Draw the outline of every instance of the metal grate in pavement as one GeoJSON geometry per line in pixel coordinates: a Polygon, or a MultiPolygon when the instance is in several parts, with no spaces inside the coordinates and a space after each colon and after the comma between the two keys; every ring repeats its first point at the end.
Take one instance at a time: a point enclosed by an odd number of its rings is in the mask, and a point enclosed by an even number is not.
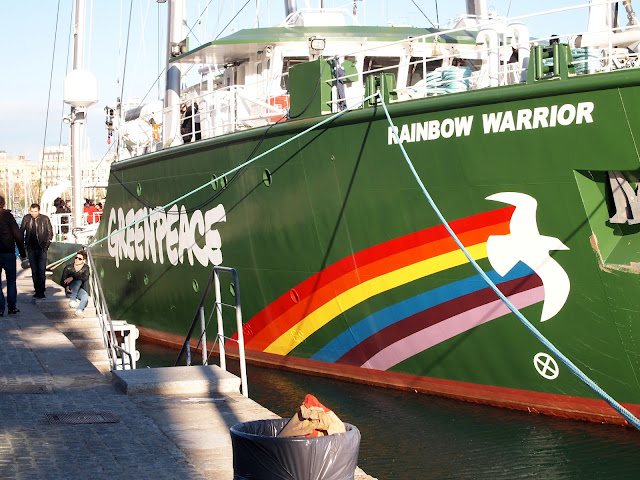
{"type": "Polygon", "coordinates": [[[71,413],[55,413],[45,414],[46,417],[50,424],[90,424],[113,423],[119,423],[120,419],[112,413],[108,412],[73,412],[71,413]]]}
{"type": "Polygon", "coordinates": [[[44,394],[51,393],[45,385],[21,384],[6,384],[4,385],[0,385],[0,394],[6,393],[11,394],[44,394]]]}

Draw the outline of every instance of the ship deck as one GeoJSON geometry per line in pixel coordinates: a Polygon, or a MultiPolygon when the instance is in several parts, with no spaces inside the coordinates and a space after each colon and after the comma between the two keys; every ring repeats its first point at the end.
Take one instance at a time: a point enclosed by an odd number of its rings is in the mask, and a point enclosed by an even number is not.
{"type": "MultiPolygon", "coordinates": [[[[219,388],[202,393],[196,387],[189,393],[176,394],[175,375],[169,374],[169,381],[163,381],[163,369],[153,372],[138,371],[120,372],[129,393],[125,393],[122,382],[117,383],[110,372],[102,373],[105,369],[99,361],[89,359],[77,345],[78,339],[71,340],[65,327],[66,303],[62,288],[47,280],[47,299],[36,304],[32,298],[32,282],[29,270],[18,270],[18,314],[1,317],[0,325],[0,478],[22,478],[54,479],[95,478],[184,479],[233,479],[233,457],[229,428],[236,423],[279,417],[272,412],[237,392],[228,392],[228,380],[235,381],[224,372],[219,388]]],[[[185,370],[182,380],[188,383],[193,375],[215,372],[214,367],[177,367],[185,370]]],[[[355,480],[373,479],[358,469],[355,480]]]]}

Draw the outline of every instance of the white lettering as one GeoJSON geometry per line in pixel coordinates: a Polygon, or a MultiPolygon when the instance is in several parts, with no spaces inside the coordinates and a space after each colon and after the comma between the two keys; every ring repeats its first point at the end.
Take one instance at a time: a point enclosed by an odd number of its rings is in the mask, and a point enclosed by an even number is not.
{"type": "Polygon", "coordinates": [[[196,210],[190,217],[184,205],[179,208],[176,204],[166,212],[158,208],[148,215],[148,208],[131,209],[125,213],[121,208],[117,209],[113,208],[109,213],[108,234],[112,235],[108,240],[108,253],[113,258],[118,269],[122,259],[137,261],[149,260],[164,263],[164,252],[173,266],[188,261],[190,265],[194,265],[194,257],[203,267],[212,264],[218,265],[222,263],[222,241],[220,233],[215,227],[217,223],[226,222],[226,212],[221,204],[207,211],[196,210]],[[114,234],[118,230],[122,231],[114,234]]]}
{"type": "Polygon", "coordinates": [[[145,257],[144,252],[144,246],[141,244],[144,240],[144,227],[141,220],[146,214],[146,209],[140,208],[135,214],[135,222],[141,221],[135,225],[135,252],[136,258],[140,261],[144,260],[145,257]]]}
{"type": "Polygon", "coordinates": [[[517,127],[516,125],[517,130],[522,130],[523,126],[527,130],[532,128],[531,123],[532,111],[528,109],[524,109],[522,110],[518,110],[517,117],[517,127]]]}
{"type": "Polygon", "coordinates": [[[396,137],[397,134],[398,136],[398,127],[395,126],[391,127],[392,126],[388,127],[388,145],[394,144],[398,144],[396,137]]]}
{"type": "Polygon", "coordinates": [[[460,137],[461,135],[468,136],[470,132],[473,121],[473,115],[470,116],[458,117],[455,118],[455,123],[456,137],[460,137]]]}
{"type": "Polygon", "coordinates": [[[454,122],[452,119],[448,118],[442,122],[441,127],[441,134],[443,138],[450,138],[454,133],[454,122]]]}
{"type": "Polygon", "coordinates": [[[549,125],[550,127],[554,127],[556,126],[557,112],[558,106],[556,105],[552,105],[551,108],[550,118],[549,125]]]}
{"type": "Polygon", "coordinates": [[[584,121],[588,123],[593,123],[592,113],[594,108],[593,102],[582,102],[578,104],[577,113],[576,124],[580,124],[584,121]]]}
{"type": "Polygon", "coordinates": [[[115,258],[116,267],[119,267],[118,242],[118,235],[116,234],[112,236],[113,231],[113,227],[116,227],[117,223],[117,215],[116,210],[112,208],[109,214],[108,227],[108,251],[109,255],[115,258]]]}
{"type": "Polygon", "coordinates": [[[177,247],[179,239],[179,233],[177,228],[174,228],[175,223],[179,221],[178,205],[173,205],[167,213],[166,220],[166,242],[167,258],[172,265],[177,265],[179,259],[177,247]]]}
{"type": "Polygon", "coordinates": [[[532,127],[535,129],[540,127],[545,128],[549,127],[548,123],[549,109],[548,107],[535,107],[533,114],[533,123],[532,127]]]}
{"type": "Polygon", "coordinates": [[[437,120],[433,120],[429,121],[429,140],[434,140],[439,138],[440,136],[440,122],[437,120]]]}
{"type": "MultiPolygon", "coordinates": [[[[145,242],[144,254],[146,259],[149,259],[151,254],[152,263],[156,263],[156,247],[154,227],[154,218],[153,213],[152,215],[144,219],[144,236],[145,242]]],[[[149,215],[146,206],[144,209],[145,215],[149,215]]]]}
{"type": "Polygon", "coordinates": [[[507,111],[505,112],[504,113],[503,119],[499,132],[501,133],[509,129],[510,131],[514,131],[515,129],[515,125],[513,117],[513,113],[511,111],[507,111]]]}
{"type": "Polygon", "coordinates": [[[420,123],[416,124],[416,141],[425,141],[429,139],[428,136],[428,122],[423,122],[425,123],[420,123]]]}
{"type": "Polygon", "coordinates": [[[126,232],[125,226],[128,224],[125,220],[125,215],[122,209],[120,207],[118,210],[118,227],[119,233],[117,234],[119,245],[119,254],[118,254],[120,258],[128,258],[127,255],[126,232]]]}
{"type": "Polygon", "coordinates": [[[500,125],[503,114],[503,112],[496,112],[498,113],[483,114],[483,120],[484,132],[485,134],[490,133],[497,133],[500,125]]]}
{"type": "Polygon", "coordinates": [[[576,114],[576,110],[574,105],[570,104],[564,104],[558,111],[558,124],[565,126],[570,125],[574,121],[576,114]]]}
{"type": "Polygon", "coordinates": [[[400,141],[401,143],[408,142],[412,142],[410,134],[409,125],[406,124],[402,126],[402,128],[400,136],[400,141]]]}
{"type": "Polygon", "coordinates": [[[183,254],[186,249],[190,265],[194,265],[193,257],[193,253],[191,249],[194,243],[194,239],[191,235],[191,229],[189,224],[189,220],[185,206],[183,205],[180,211],[180,222],[179,235],[178,254],[180,263],[184,262],[183,254]]]}

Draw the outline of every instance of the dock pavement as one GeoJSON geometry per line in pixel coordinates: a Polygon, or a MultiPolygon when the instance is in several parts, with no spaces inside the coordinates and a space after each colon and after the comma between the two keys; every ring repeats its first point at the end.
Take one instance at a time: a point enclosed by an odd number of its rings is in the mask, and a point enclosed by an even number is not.
{"type": "MultiPolygon", "coordinates": [[[[18,263],[18,314],[0,316],[0,478],[4,480],[19,479],[134,479],[233,480],[233,455],[229,430],[232,425],[253,420],[279,418],[277,415],[239,393],[240,380],[215,367],[173,367],[181,370],[180,380],[187,382],[191,375],[204,378],[218,370],[223,381],[210,383],[206,390],[170,388],[176,374],[174,369],[149,369],[110,373],[105,358],[96,354],[90,343],[95,341],[78,334],[78,324],[96,324],[94,309],[87,307],[84,318],[74,317],[61,287],[47,278],[46,300],[34,300],[30,270],[21,270],[18,263]],[[155,388],[143,388],[153,382],[157,383],[155,388]]],[[[375,480],[357,468],[355,480],[375,480]]]]}

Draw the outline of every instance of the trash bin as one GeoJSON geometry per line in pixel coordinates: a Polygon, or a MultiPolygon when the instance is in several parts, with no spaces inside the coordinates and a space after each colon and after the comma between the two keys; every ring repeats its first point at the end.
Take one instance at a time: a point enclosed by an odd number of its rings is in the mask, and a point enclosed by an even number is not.
{"type": "Polygon", "coordinates": [[[236,424],[230,428],[233,451],[234,480],[353,480],[357,463],[361,434],[355,426],[344,422],[346,432],[332,435],[316,437],[276,437],[290,419],[271,419],[236,424]]]}

